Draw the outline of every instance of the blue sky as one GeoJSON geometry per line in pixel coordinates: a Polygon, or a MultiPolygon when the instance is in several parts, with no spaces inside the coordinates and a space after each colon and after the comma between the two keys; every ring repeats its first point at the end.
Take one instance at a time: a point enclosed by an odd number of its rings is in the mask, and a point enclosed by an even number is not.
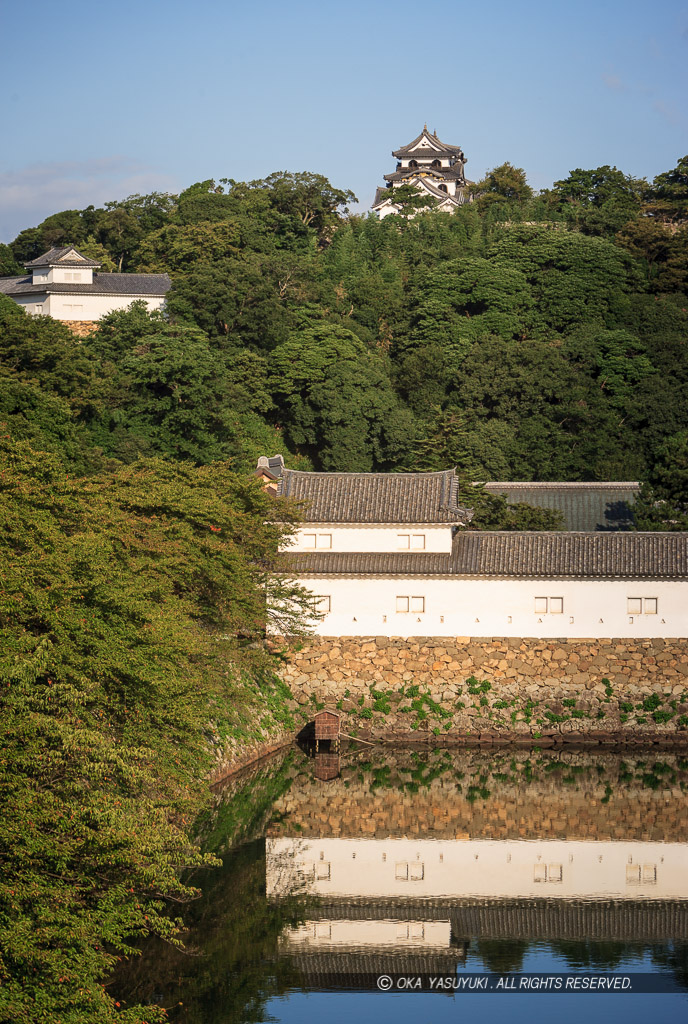
{"type": "Polygon", "coordinates": [[[426,123],[446,141],[463,146],[472,180],[506,159],[525,169],[534,188],[546,187],[575,168],[613,164],[631,175],[651,177],[672,167],[688,150],[688,1],[582,0],[575,4],[538,0],[449,3],[306,0],[254,4],[232,0],[119,0],[115,3],[0,0],[1,49],[0,80],[5,109],[0,167],[0,240],[7,241],[50,213],[153,190],[177,191],[204,178],[256,179],[276,170],[312,170],[355,192],[365,210],[385,172],[394,169],[390,151],[410,141],[426,123]]]}

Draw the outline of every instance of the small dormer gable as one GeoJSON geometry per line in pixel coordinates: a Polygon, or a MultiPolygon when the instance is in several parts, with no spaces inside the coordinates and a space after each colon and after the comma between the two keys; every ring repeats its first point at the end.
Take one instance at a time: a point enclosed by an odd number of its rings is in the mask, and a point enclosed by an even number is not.
{"type": "Polygon", "coordinates": [[[39,257],[25,264],[27,270],[32,273],[32,283],[37,284],[46,283],[55,283],[76,285],[93,283],[93,272],[101,267],[100,263],[85,256],[73,246],[54,247],[39,257]]]}

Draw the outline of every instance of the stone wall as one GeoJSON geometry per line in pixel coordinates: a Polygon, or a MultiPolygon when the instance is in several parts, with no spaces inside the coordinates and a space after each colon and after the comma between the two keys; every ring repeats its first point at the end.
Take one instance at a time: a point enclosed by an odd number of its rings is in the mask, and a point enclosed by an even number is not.
{"type": "Polygon", "coordinates": [[[557,752],[540,757],[528,752],[500,756],[478,750],[454,752],[451,758],[420,763],[411,752],[395,751],[371,762],[370,750],[343,758],[340,777],[324,785],[311,775],[302,772],[276,803],[269,834],[277,836],[298,835],[303,838],[377,838],[418,836],[436,839],[568,840],[684,842],[688,825],[688,805],[684,789],[688,781],[688,762],[679,755],[663,755],[655,778],[646,760],[632,754],[622,762],[613,755],[557,752]]]}
{"type": "Polygon", "coordinates": [[[85,337],[97,330],[99,324],[95,321],[67,320],[58,321],[62,323],[66,326],[76,335],[80,337],[85,337]]]}
{"type": "Polygon", "coordinates": [[[304,709],[337,705],[350,722],[342,728],[357,735],[383,731],[490,736],[524,734],[535,738],[585,733],[642,733],[649,739],[659,734],[688,735],[688,640],[651,639],[553,640],[500,638],[436,638],[338,637],[311,639],[289,655],[281,674],[304,709]]]}

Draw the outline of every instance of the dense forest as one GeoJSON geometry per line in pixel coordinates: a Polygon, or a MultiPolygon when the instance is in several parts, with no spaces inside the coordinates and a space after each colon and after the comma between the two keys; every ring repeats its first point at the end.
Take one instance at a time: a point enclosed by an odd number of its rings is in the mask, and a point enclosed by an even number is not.
{"type": "MultiPolygon", "coordinates": [[[[285,713],[265,642],[265,593],[272,559],[295,513],[275,507],[247,476],[259,455],[283,452],[292,467],[356,471],[458,468],[464,480],[644,480],[637,523],[645,529],[688,528],[688,157],[649,184],[609,167],[577,171],[535,196],[521,170],[504,163],[474,187],[474,200],[451,215],[419,210],[411,194],[402,215],[383,219],[347,215],[354,196],[315,174],[276,173],[261,182],[204,181],[176,196],[155,194],[53,215],[0,248],[0,274],[11,275],[52,246],[72,244],[113,272],[168,272],[173,280],[166,314],[148,314],[141,304],[107,316],[83,339],[49,317],[32,317],[0,295],[0,676],[2,680],[0,778],[5,802],[0,832],[0,1019],[66,1023],[159,1020],[159,1012],[118,1008],[104,984],[108,972],[136,938],[155,932],[174,942],[174,925],[164,907],[194,896],[179,880],[179,870],[203,859],[190,838],[210,765],[209,733],[235,735],[246,726],[236,710],[261,706],[273,721],[285,713]]],[[[556,516],[514,508],[475,489],[476,526],[511,529],[557,527],[556,516]]],[[[279,610],[282,593],[268,599],[279,610]]]]}
{"type": "Polygon", "coordinates": [[[78,472],[107,458],[126,463],[152,454],[202,465],[228,459],[238,471],[253,469],[257,455],[282,450],[294,466],[353,471],[430,469],[455,465],[472,480],[652,480],[667,462],[686,460],[688,417],[688,157],[649,184],[609,167],[576,171],[536,196],[521,170],[504,163],[474,187],[474,199],[452,215],[418,211],[410,195],[406,217],[346,216],[354,196],[317,175],[278,173],[251,183],[204,181],[177,196],[155,194],[53,215],[0,249],[0,269],[8,275],[53,245],[74,244],[109,270],[170,273],[173,284],[165,319],[139,310],[107,316],[96,333],[81,342],[48,318],[27,319],[3,303],[0,378],[0,408],[36,446],[65,453],[78,472]]]}

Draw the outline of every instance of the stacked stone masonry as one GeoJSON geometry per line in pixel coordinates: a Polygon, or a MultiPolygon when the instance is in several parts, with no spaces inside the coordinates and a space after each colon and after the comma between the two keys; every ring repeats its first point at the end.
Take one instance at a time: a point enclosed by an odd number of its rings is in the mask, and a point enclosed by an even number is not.
{"type": "Polygon", "coordinates": [[[94,321],[66,320],[59,321],[69,328],[73,333],[79,337],[86,337],[95,332],[98,328],[98,323],[94,321]]]}
{"type": "Polygon", "coordinates": [[[431,638],[344,637],[311,639],[290,654],[281,674],[301,706],[338,706],[368,732],[372,726],[410,735],[417,731],[540,735],[612,732],[688,735],[688,641],[657,639],[552,640],[501,638],[431,638]]]}
{"type": "Polygon", "coordinates": [[[646,761],[632,756],[624,761],[625,778],[619,778],[621,770],[618,759],[604,754],[561,753],[556,757],[560,771],[552,772],[552,761],[541,762],[524,752],[510,765],[512,754],[495,763],[494,753],[463,752],[442,763],[442,772],[411,792],[403,783],[409,783],[418,764],[408,752],[399,751],[384,758],[386,785],[376,784],[375,767],[360,763],[371,756],[369,752],[342,760],[342,776],[324,786],[308,774],[299,776],[276,804],[269,835],[298,835],[304,838],[377,838],[418,836],[439,839],[647,841],[684,842],[688,823],[685,762],[673,755],[664,758],[675,780],[653,789],[643,783],[643,773],[648,771],[646,761]],[[471,783],[489,787],[481,798],[470,800],[471,783]]]}

